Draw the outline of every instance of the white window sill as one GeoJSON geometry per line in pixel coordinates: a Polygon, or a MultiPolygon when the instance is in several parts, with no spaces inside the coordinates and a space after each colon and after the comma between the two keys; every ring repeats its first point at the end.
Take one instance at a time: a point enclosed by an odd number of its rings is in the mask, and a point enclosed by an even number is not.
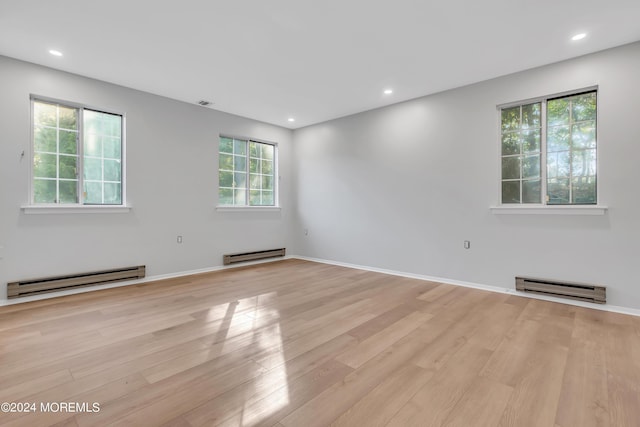
{"type": "Polygon", "coordinates": [[[29,215],[34,214],[78,214],[115,213],[128,213],[132,209],[131,206],[119,205],[75,205],[71,206],[59,205],[25,205],[20,207],[24,213],[29,215]]]}
{"type": "Polygon", "coordinates": [[[502,205],[489,207],[492,213],[498,215],[605,215],[608,208],[607,206],[597,205],[535,205],[531,206],[523,205],[502,205]]]}
{"type": "Polygon", "coordinates": [[[215,211],[224,212],[241,212],[254,211],[258,212],[263,211],[279,211],[282,209],[278,206],[217,206],[215,211]]]}

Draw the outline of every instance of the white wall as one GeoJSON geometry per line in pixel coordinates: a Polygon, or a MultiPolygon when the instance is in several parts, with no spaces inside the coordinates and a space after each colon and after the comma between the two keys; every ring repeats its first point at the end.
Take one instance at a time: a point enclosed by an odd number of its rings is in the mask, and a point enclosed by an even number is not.
{"type": "Polygon", "coordinates": [[[513,289],[516,274],[608,285],[609,304],[640,309],[637,265],[640,259],[640,201],[638,183],[640,156],[640,42],[596,54],[488,81],[294,131],[295,197],[298,214],[294,232],[297,253],[306,256],[513,289]],[[585,87],[599,85],[599,202],[610,207],[605,216],[509,216],[492,214],[488,207],[498,204],[500,178],[497,105],[585,87]],[[471,240],[471,250],[463,249],[463,240],[471,240]]]}
{"type": "Polygon", "coordinates": [[[4,247],[0,261],[0,300],[6,298],[6,282],[14,280],[140,264],[146,264],[149,277],[222,265],[222,253],[277,247],[291,247],[290,225],[293,212],[291,200],[291,131],[286,129],[192,105],[6,58],[0,56],[0,127],[2,134],[0,145],[0,246],[4,247]],[[30,93],[123,112],[127,121],[127,201],[134,207],[130,213],[104,214],[25,215],[19,208],[28,202],[30,131],[30,93]],[[217,196],[217,142],[219,133],[258,138],[279,143],[281,212],[216,212],[215,207],[217,196]],[[184,244],[176,244],[176,235],[183,235],[184,244]],[[19,159],[23,149],[26,157],[19,159]]]}
{"type": "Polygon", "coordinates": [[[640,294],[635,267],[640,254],[640,200],[637,187],[640,152],[640,126],[636,123],[640,106],[640,42],[623,47],[293,131],[255,121],[14,60],[0,57],[0,127],[4,133],[0,145],[0,258],[0,300],[4,298],[7,281],[144,263],[150,276],[218,266],[225,252],[285,246],[295,254],[513,289],[514,275],[526,275],[607,284],[609,304],[640,309],[640,294]],[[496,105],[594,85],[599,85],[599,159],[600,203],[609,206],[606,216],[497,216],[488,210],[499,201],[499,149],[496,105]],[[132,212],[124,214],[25,215],[19,207],[27,202],[29,181],[28,154],[22,161],[19,154],[30,147],[29,93],[126,112],[127,120],[127,190],[132,212]],[[282,212],[216,212],[217,135],[221,133],[253,137],[279,142],[282,212]],[[463,250],[463,240],[471,240],[471,250],[463,250]],[[185,237],[182,246],[175,243],[177,234],[185,237]]]}

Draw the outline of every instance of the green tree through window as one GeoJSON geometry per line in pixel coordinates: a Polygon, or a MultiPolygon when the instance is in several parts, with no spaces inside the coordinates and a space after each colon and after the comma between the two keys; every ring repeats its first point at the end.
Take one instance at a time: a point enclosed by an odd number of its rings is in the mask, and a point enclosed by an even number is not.
{"type": "Polygon", "coordinates": [[[32,200],[34,204],[75,204],[122,205],[122,116],[114,114],[34,99],[32,103],[33,107],[33,173],[32,200]]]}
{"type": "Polygon", "coordinates": [[[501,109],[502,204],[546,204],[550,205],[597,204],[596,165],[596,145],[597,91],[588,92],[554,98],[549,98],[533,103],[509,107],[501,109]],[[541,124],[546,116],[545,133],[541,124]]]}
{"type": "Polygon", "coordinates": [[[219,176],[218,205],[223,206],[276,206],[275,196],[276,144],[259,142],[250,140],[226,137],[222,136],[219,141],[219,176]]]}

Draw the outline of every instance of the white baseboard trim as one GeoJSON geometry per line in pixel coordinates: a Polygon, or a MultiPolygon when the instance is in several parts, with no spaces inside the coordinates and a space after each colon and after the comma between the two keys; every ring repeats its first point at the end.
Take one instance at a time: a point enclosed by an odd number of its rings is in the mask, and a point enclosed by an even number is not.
{"type": "Polygon", "coordinates": [[[78,288],[17,298],[0,300],[0,307],[29,302],[50,299],[70,295],[126,286],[137,285],[157,281],[187,276],[218,271],[248,266],[279,261],[286,259],[293,258],[288,255],[284,257],[253,261],[248,261],[238,265],[226,265],[209,267],[205,268],[158,275],[148,276],[142,279],[118,282],[109,284],[78,288]]]}
{"type": "Polygon", "coordinates": [[[606,304],[593,304],[576,300],[566,299],[528,293],[518,292],[514,289],[505,288],[494,286],[445,278],[423,275],[379,268],[348,263],[331,260],[321,259],[303,256],[292,255],[291,258],[304,260],[363,270],[416,279],[459,286],[500,293],[522,297],[547,301],[616,313],[631,315],[640,317],[640,310],[631,308],[606,304]]]}
{"type": "Polygon", "coordinates": [[[146,277],[142,279],[68,290],[24,297],[8,300],[9,299],[0,300],[0,307],[27,302],[42,300],[112,288],[142,284],[150,282],[224,270],[279,261],[286,259],[297,259],[380,273],[409,278],[453,285],[512,295],[520,297],[542,300],[604,311],[631,315],[640,317],[640,310],[631,308],[606,304],[592,304],[575,300],[565,299],[527,293],[517,292],[512,289],[452,279],[405,272],[336,261],[296,255],[287,255],[286,257],[247,262],[237,265],[217,266],[146,277]]]}

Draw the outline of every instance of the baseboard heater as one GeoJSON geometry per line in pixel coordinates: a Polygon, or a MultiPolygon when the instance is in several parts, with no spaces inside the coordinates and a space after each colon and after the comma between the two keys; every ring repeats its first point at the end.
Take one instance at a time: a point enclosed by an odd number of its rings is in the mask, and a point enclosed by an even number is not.
{"type": "Polygon", "coordinates": [[[602,304],[606,303],[606,287],[602,286],[579,283],[533,278],[516,277],[516,290],[521,291],[547,295],[551,296],[567,298],[584,301],[602,304]]]}
{"type": "Polygon", "coordinates": [[[232,254],[227,254],[223,255],[223,264],[228,265],[241,262],[252,261],[285,256],[285,248],[280,248],[278,249],[274,249],[232,254]]]}
{"type": "Polygon", "coordinates": [[[8,283],[7,290],[8,298],[14,298],[64,290],[73,288],[89,286],[109,283],[126,280],[140,279],[145,277],[145,266],[136,266],[70,275],[59,276],[28,280],[14,282],[8,283]]]}

